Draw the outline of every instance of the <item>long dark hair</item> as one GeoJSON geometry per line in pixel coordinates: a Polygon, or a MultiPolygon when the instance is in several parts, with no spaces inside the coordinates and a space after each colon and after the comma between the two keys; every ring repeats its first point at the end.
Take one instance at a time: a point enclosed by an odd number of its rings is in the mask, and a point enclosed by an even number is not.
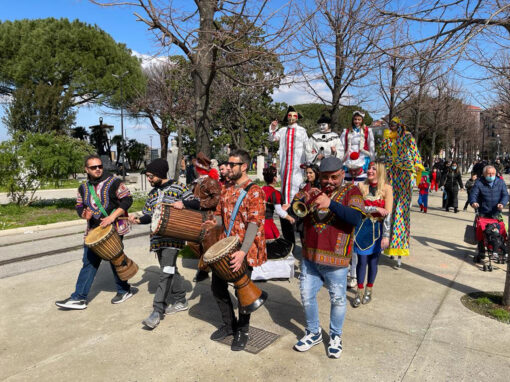
{"type": "MultiPolygon", "coordinates": [[[[307,169],[311,169],[315,174],[315,179],[313,183],[310,185],[313,187],[317,187],[320,185],[319,178],[320,170],[319,172],[319,167],[315,164],[307,163],[309,164],[305,164],[304,168],[305,172],[305,179],[306,177],[306,171],[307,169]]],[[[305,181],[308,182],[308,180],[305,181]]]]}
{"type": "Polygon", "coordinates": [[[453,161],[450,166],[449,170],[450,170],[455,173],[459,173],[460,171],[458,165],[458,163],[454,161],[453,161]],[[454,164],[456,166],[455,171],[453,168],[454,164]]]}

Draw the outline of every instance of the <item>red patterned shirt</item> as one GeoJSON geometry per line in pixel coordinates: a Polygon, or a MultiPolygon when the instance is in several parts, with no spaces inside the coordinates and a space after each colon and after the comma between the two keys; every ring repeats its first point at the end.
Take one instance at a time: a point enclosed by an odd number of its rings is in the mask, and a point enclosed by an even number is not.
{"type": "MultiPolygon", "coordinates": [[[[312,262],[335,267],[345,267],[349,266],[351,256],[352,242],[352,234],[354,230],[354,226],[340,219],[331,211],[329,209],[316,211],[307,215],[304,219],[304,240],[303,257],[312,262]]],[[[355,209],[364,213],[364,203],[362,194],[358,187],[351,184],[347,184],[342,186],[332,195],[331,199],[345,206],[355,209]]]]}
{"type": "MultiPolygon", "coordinates": [[[[236,217],[230,235],[236,235],[242,244],[249,223],[253,223],[257,225],[258,229],[254,241],[247,254],[247,259],[248,265],[253,267],[261,265],[267,260],[266,247],[266,242],[264,232],[264,227],[265,207],[264,200],[265,194],[261,187],[253,184],[243,200],[236,217]]],[[[223,188],[221,194],[220,200],[214,215],[221,216],[225,229],[228,229],[233,211],[238,198],[241,192],[251,181],[248,181],[243,184],[223,188]]],[[[226,238],[226,234],[223,229],[220,239],[226,238]]]]}

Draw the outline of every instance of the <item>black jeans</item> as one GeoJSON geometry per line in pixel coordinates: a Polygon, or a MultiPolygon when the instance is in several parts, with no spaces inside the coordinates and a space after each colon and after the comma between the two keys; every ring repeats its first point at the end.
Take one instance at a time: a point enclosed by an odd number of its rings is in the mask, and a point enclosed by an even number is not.
{"type": "Polygon", "coordinates": [[[185,302],[185,290],[182,284],[182,278],[177,269],[176,262],[179,249],[175,248],[164,248],[157,251],[157,255],[161,270],[160,274],[159,283],[154,297],[153,306],[154,310],[159,312],[160,314],[164,314],[166,307],[177,302],[185,302]]]}
{"type": "MultiPolygon", "coordinates": [[[[223,322],[226,326],[231,327],[234,332],[238,330],[245,333],[249,333],[249,326],[251,314],[239,314],[239,318],[237,321],[234,311],[233,306],[228,289],[228,282],[222,279],[213,272],[211,283],[211,289],[214,297],[218,305],[222,318],[223,322]]],[[[251,277],[251,267],[249,267],[247,272],[249,277],[251,277]]]]}

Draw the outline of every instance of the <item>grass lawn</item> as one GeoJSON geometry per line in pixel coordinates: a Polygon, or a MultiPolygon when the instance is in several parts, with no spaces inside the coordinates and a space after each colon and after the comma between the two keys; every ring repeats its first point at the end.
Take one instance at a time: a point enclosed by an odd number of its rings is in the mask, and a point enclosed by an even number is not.
{"type": "MultiPolygon", "coordinates": [[[[59,185],[57,186],[52,182],[42,184],[40,188],[39,187],[40,190],[53,189],[63,189],[78,188],[78,187],[82,182],[77,180],[71,179],[67,180],[65,180],[61,181],[59,185]]],[[[2,186],[1,188],[0,186],[0,192],[8,192],[7,188],[2,186]]]]}
{"type": "MultiPolygon", "coordinates": [[[[38,225],[42,225],[59,222],[79,219],[74,208],[75,202],[75,198],[63,198],[59,199],[42,200],[37,202],[30,206],[18,206],[14,204],[0,205],[0,230],[38,225]]],[[[129,211],[140,211],[143,207],[145,200],[144,198],[136,197],[129,211]]]]}

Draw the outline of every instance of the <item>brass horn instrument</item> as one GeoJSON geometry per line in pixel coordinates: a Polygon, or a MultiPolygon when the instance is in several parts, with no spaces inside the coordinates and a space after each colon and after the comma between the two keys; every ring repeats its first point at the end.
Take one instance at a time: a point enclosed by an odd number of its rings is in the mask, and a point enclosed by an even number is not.
{"type": "Polygon", "coordinates": [[[324,193],[320,191],[310,195],[309,201],[305,201],[305,198],[300,199],[292,203],[292,209],[294,213],[297,217],[302,218],[309,214],[310,213],[315,211],[316,207],[313,203],[316,199],[318,197],[324,193]]]}

